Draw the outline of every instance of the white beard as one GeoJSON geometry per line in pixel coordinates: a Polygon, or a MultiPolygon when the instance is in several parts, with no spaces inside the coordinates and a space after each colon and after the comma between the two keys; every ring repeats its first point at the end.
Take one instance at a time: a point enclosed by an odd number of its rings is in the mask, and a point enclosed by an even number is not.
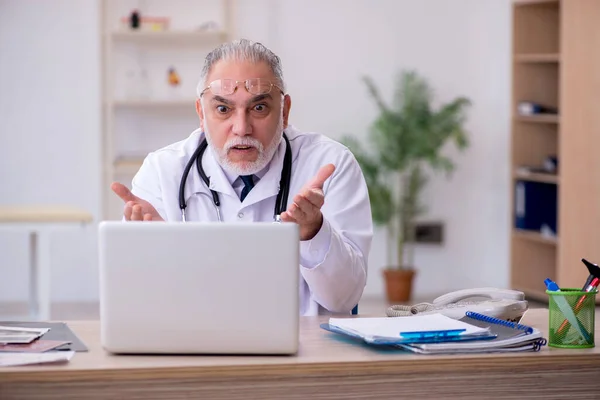
{"type": "Polygon", "coordinates": [[[232,174],[239,175],[250,175],[255,174],[267,166],[273,157],[280,143],[283,133],[283,112],[279,120],[274,137],[265,150],[262,143],[256,139],[251,137],[236,137],[225,143],[221,149],[217,148],[214,144],[207,126],[205,124],[204,129],[207,142],[209,147],[215,156],[220,166],[226,171],[232,174]],[[237,162],[231,161],[228,157],[228,150],[235,146],[251,146],[256,148],[258,152],[258,156],[256,160],[252,162],[242,161],[237,162]]]}

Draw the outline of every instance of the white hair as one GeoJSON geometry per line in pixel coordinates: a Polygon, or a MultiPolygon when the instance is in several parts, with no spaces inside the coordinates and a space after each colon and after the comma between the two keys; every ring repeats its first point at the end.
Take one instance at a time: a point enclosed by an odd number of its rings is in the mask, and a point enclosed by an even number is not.
{"type": "Polygon", "coordinates": [[[225,43],[211,51],[206,57],[199,81],[196,91],[198,97],[207,85],[206,79],[214,64],[221,60],[249,61],[253,63],[266,62],[271,69],[277,82],[275,82],[282,90],[285,94],[286,90],[283,75],[281,59],[263,44],[245,39],[241,39],[225,43]]]}

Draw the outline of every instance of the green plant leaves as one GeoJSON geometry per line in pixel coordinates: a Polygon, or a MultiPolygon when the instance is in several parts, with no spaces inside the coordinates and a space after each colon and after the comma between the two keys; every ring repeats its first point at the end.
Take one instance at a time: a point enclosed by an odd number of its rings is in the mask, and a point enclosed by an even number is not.
{"type": "Polygon", "coordinates": [[[391,106],[385,101],[371,78],[363,77],[369,94],[380,112],[373,122],[369,134],[369,148],[365,148],[354,138],[346,136],[342,140],[354,154],[362,169],[368,187],[374,224],[389,225],[393,222],[399,229],[400,248],[407,239],[406,233],[411,232],[416,217],[427,211],[419,199],[428,179],[422,169],[428,165],[432,170],[450,173],[454,170],[454,162],[442,153],[447,143],[453,144],[461,151],[469,146],[467,134],[463,126],[466,119],[466,110],[471,104],[470,100],[464,97],[459,97],[446,104],[442,104],[437,111],[432,108],[432,91],[426,80],[413,71],[401,71],[396,78],[391,106]],[[401,188],[400,196],[396,196],[387,183],[392,179],[397,180],[401,188]]]}

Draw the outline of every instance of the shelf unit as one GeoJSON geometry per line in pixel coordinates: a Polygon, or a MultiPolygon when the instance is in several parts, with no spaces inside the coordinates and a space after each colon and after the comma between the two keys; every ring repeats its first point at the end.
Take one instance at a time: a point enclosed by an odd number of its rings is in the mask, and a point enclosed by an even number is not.
{"type": "Polygon", "coordinates": [[[215,43],[215,41],[226,41],[228,36],[225,31],[167,31],[163,32],[153,31],[142,31],[138,32],[134,31],[120,31],[107,33],[112,41],[116,41],[145,43],[149,42],[158,43],[174,43],[176,44],[184,42],[198,43],[200,42],[215,43]]]}
{"type": "Polygon", "coordinates": [[[600,262],[600,159],[596,154],[600,144],[600,114],[597,109],[600,99],[600,28],[597,19],[600,14],[600,2],[580,0],[522,0],[513,2],[512,122],[511,127],[511,211],[510,266],[511,288],[524,291],[529,297],[547,301],[543,280],[550,277],[563,287],[581,287],[589,273],[580,260],[586,258],[596,263],[600,262]],[[526,231],[515,228],[516,203],[517,199],[516,185],[518,181],[536,182],[557,186],[557,236],[547,237],[536,231],[526,231]],[[559,109],[559,115],[520,116],[516,111],[519,101],[531,101],[559,109]],[[547,156],[558,156],[558,175],[523,173],[519,167],[541,165],[547,156]]]}
{"type": "Polygon", "coordinates": [[[560,55],[557,53],[533,53],[531,54],[515,54],[514,57],[515,62],[522,63],[556,63],[560,61],[560,55]]]}
{"type": "Polygon", "coordinates": [[[518,229],[513,229],[513,236],[519,238],[523,240],[531,241],[537,243],[548,244],[546,245],[555,246],[557,243],[557,238],[553,237],[543,236],[541,233],[524,230],[518,229]]]}
{"type": "Polygon", "coordinates": [[[517,180],[545,183],[555,184],[559,184],[559,176],[557,175],[545,174],[541,173],[525,172],[515,171],[514,175],[514,179],[517,180]]]}
{"type": "Polygon", "coordinates": [[[558,124],[560,121],[560,115],[539,115],[525,116],[517,115],[513,118],[519,122],[537,123],[552,124],[558,124]]]}
{"type": "Polygon", "coordinates": [[[195,98],[190,98],[188,99],[164,100],[151,100],[147,99],[129,100],[114,100],[111,105],[116,108],[153,108],[176,107],[186,107],[194,109],[195,105],[195,98]]]}
{"type": "Polygon", "coordinates": [[[195,88],[204,58],[210,50],[235,36],[234,31],[235,0],[207,0],[203,1],[175,0],[167,2],[160,0],[101,0],[99,4],[100,24],[102,43],[102,105],[103,219],[121,219],[123,203],[110,189],[112,181],[118,181],[130,187],[132,178],[139,169],[146,155],[151,151],[187,137],[199,124],[195,108],[196,95],[195,88]],[[142,16],[165,17],[170,19],[168,28],[164,30],[134,29],[123,26],[120,19],[129,15],[133,9],[139,10],[142,16]],[[181,79],[181,84],[175,88],[168,85],[167,75],[170,67],[174,67],[181,79]]]}

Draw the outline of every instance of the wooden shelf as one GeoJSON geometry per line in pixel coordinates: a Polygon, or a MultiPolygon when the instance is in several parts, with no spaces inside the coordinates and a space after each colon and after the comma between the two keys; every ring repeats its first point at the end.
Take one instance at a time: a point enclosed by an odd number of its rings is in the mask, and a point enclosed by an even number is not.
{"type": "Polygon", "coordinates": [[[517,115],[513,118],[517,121],[532,123],[541,123],[560,124],[560,115],[549,114],[547,115],[539,115],[525,116],[517,115]]]}
{"type": "Polygon", "coordinates": [[[118,107],[123,108],[127,107],[130,108],[156,108],[179,107],[188,107],[191,109],[195,109],[195,98],[188,98],[190,99],[158,100],[117,100],[112,103],[114,107],[118,107]]]}
{"type": "Polygon", "coordinates": [[[227,36],[226,32],[220,31],[155,31],[117,31],[115,32],[111,32],[110,35],[114,41],[146,43],[149,42],[180,42],[206,44],[206,42],[219,42],[224,40],[227,36]]]}
{"type": "Polygon", "coordinates": [[[143,163],[144,159],[143,157],[130,157],[124,158],[117,159],[113,164],[115,174],[121,174],[130,175],[135,174],[139,170],[143,163]]]}
{"type": "Polygon", "coordinates": [[[511,256],[511,286],[535,297],[547,300],[543,280],[550,277],[562,287],[580,287],[589,274],[583,265],[578,265],[583,254],[593,260],[600,260],[600,247],[597,242],[600,232],[600,209],[595,189],[600,178],[599,160],[596,149],[600,146],[600,137],[597,133],[600,117],[596,106],[600,101],[600,93],[594,86],[600,76],[600,53],[596,52],[600,45],[600,26],[597,20],[600,10],[600,1],[534,0],[513,0],[512,15],[512,106],[510,159],[512,179],[510,220],[514,219],[516,207],[522,207],[521,187],[515,184],[517,179],[547,183],[549,193],[556,192],[556,198],[548,199],[556,203],[556,222],[559,237],[555,240],[527,231],[510,230],[511,256]],[[561,115],[544,115],[520,116],[516,111],[520,101],[529,101],[559,109],[561,115]],[[561,171],[558,175],[522,173],[521,166],[539,166],[551,155],[558,157],[561,171]],[[590,195],[581,195],[581,188],[588,188],[594,192],[590,195]]]}
{"type": "Polygon", "coordinates": [[[558,5],[560,0],[514,0],[513,2],[515,6],[522,6],[535,5],[552,4],[556,4],[558,5]]]}
{"type": "Polygon", "coordinates": [[[533,173],[527,172],[515,171],[513,175],[515,179],[537,182],[556,184],[560,183],[559,182],[559,177],[556,175],[540,173],[533,173]]]}
{"type": "Polygon", "coordinates": [[[514,62],[527,63],[556,63],[560,62],[560,53],[533,53],[529,54],[525,53],[523,54],[514,54],[514,62]]]}
{"type": "Polygon", "coordinates": [[[546,244],[551,245],[556,245],[558,242],[558,237],[547,237],[542,235],[538,232],[533,231],[529,231],[521,229],[513,229],[513,235],[514,237],[534,242],[546,244]]]}

